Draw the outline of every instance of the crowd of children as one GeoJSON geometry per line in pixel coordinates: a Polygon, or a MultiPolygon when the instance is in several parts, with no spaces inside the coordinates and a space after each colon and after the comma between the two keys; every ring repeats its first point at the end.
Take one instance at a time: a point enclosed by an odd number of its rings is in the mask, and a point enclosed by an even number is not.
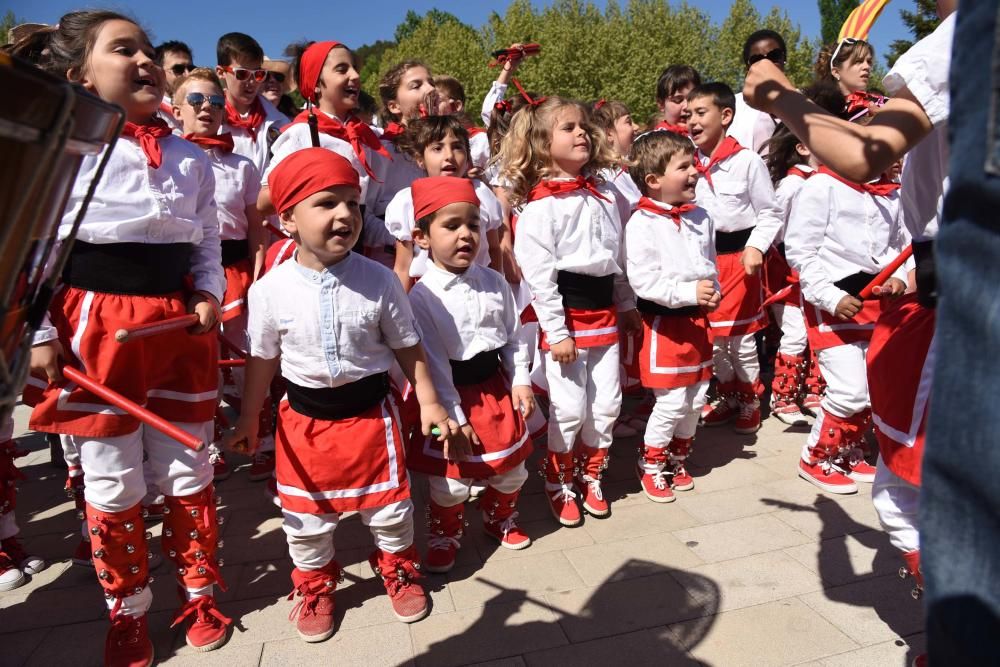
{"type": "MultiPolygon", "coordinates": [[[[635,467],[639,490],[652,502],[667,503],[696,484],[686,465],[699,424],[753,434],[762,426],[762,359],[775,347],[769,413],[789,425],[809,425],[797,474],[826,492],[844,494],[874,481],[880,515],[917,574],[914,510],[927,376],[899,348],[900,330],[912,331],[926,352],[934,320],[926,270],[935,224],[919,184],[943,148],[921,144],[899,183],[898,157],[863,169],[836,155],[835,138],[811,135],[802,118],[817,105],[846,125],[876,131],[885,98],[867,91],[873,48],[863,40],[844,40],[820,53],[817,82],[783,116],[682,64],[667,66],[654,86],[659,113],[645,133],[622,101],[586,102],[528,92],[514,76],[526,49],[514,44],[484,102],[481,129],[468,118],[464,86],[414,60],[393,65],[379,83],[381,125],[367,114],[356,55],[338,40],[299,44],[290,65],[268,60],[252,36],[232,32],[219,38],[216,68],[195,68],[189,47],[174,41],[155,49],[135,21],[109,11],[80,11],[16,43],[12,51],[122,107],[128,120],[77,235],[48,317],[36,337],[26,401],[34,405],[30,427],[59,435],[84,526],[78,562],[94,569],[110,608],[107,665],[145,665],[153,660],[145,617],[151,603],[147,522],[163,520],[163,552],[174,564],[188,644],[204,652],[225,644],[230,620],[217,607],[213,587],[223,585],[213,484],[227,477],[226,449],[252,455],[251,478],[265,481],[281,511],[292,569],[293,621],[303,641],[320,642],[334,633],[334,597],[340,573],[332,536],[344,512],[357,512],[376,542],[370,559],[401,622],[417,622],[430,611],[422,572],[449,572],[462,545],[467,501],[477,496],[485,533],[510,550],[527,548],[532,540],[518,525],[518,500],[533,449],[540,448],[545,497],[556,522],[571,527],[612,513],[601,483],[616,435],[642,435],[635,467]],[[67,363],[213,446],[196,453],[61,377],[67,363]],[[112,332],[185,314],[198,318],[190,327],[119,345],[112,332]],[[415,546],[411,472],[427,480],[427,550],[415,546]],[[873,419],[882,454],[877,463],[866,438],[873,419]],[[917,259],[885,271],[912,241],[917,259]],[[640,396],[636,410],[622,414],[623,389],[640,396]],[[293,84],[306,102],[300,110],[289,103],[293,84]],[[223,402],[238,414],[230,429],[223,402]]],[[[939,52],[921,42],[886,79],[890,93],[916,95],[940,142],[947,115],[947,20],[933,36],[939,52]]],[[[0,457],[0,591],[15,587],[45,566],[20,546],[13,516],[16,469],[8,424],[0,457]]],[[[780,34],[762,29],[745,40],[748,92],[762,70],[780,79],[788,52],[780,34]]],[[[60,231],[68,231],[100,156],[86,156],[60,231]]]]}

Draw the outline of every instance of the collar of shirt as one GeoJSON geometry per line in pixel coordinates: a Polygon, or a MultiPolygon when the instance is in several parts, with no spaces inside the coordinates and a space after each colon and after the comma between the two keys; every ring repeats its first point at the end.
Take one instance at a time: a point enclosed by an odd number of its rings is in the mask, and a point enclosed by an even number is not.
{"type": "Polygon", "coordinates": [[[333,278],[340,278],[349,268],[355,259],[353,252],[348,253],[347,257],[340,261],[327,267],[322,271],[316,271],[304,266],[297,261],[298,250],[297,249],[290,260],[294,266],[297,272],[307,280],[314,283],[322,283],[328,275],[333,278]]]}
{"type": "Polygon", "coordinates": [[[447,290],[458,284],[465,283],[467,284],[474,279],[476,273],[479,269],[478,265],[474,263],[469,266],[465,272],[457,274],[440,267],[430,260],[426,272],[420,281],[430,280],[444,289],[447,290]]]}

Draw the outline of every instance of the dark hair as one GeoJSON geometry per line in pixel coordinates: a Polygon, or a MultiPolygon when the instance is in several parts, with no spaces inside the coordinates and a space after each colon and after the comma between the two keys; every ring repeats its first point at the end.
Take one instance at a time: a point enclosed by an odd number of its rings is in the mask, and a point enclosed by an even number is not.
{"type": "Polygon", "coordinates": [[[434,77],[434,86],[439,89],[443,90],[453,99],[459,100],[464,104],[466,101],[466,95],[464,87],[460,81],[456,78],[448,75],[438,75],[434,77]]]}
{"type": "Polygon", "coordinates": [[[262,62],[264,57],[263,50],[257,41],[247,34],[236,32],[229,32],[220,37],[217,44],[217,66],[229,66],[236,59],[254,60],[262,62]]]}
{"type": "Polygon", "coordinates": [[[165,54],[169,52],[176,53],[183,53],[187,55],[189,59],[193,60],[193,53],[189,46],[183,42],[175,40],[168,40],[155,47],[155,62],[162,67],[165,54]]]}
{"type": "Polygon", "coordinates": [[[360,90],[358,96],[358,110],[370,114],[374,117],[378,112],[378,106],[374,97],[363,90],[360,90]]]}
{"type": "Polygon", "coordinates": [[[630,176],[643,195],[648,195],[645,179],[648,174],[663,174],[674,155],[678,153],[693,154],[695,149],[694,145],[688,138],[670,131],[656,130],[639,136],[632,145],[631,156],[631,164],[628,170],[630,176]]]}
{"type": "Polygon", "coordinates": [[[798,153],[796,146],[802,142],[788,129],[787,125],[781,124],[776,129],[774,133],[767,143],[767,154],[765,159],[772,182],[776,187],[787,175],[790,168],[807,163],[807,158],[798,153]]]}
{"type": "Polygon", "coordinates": [[[425,148],[436,142],[443,141],[449,132],[462,142],[468,156],[470,151],[468,130],[464,126],[459,118],[452,115],[440,116],[436,115],[415,119],[408,124],[406,132],[398,143],[399,148],[415,159],[422,159],[425,148]]]}
{"type": "MultiPolygon", "coordinates": [[[[292,75],[301,94],[306,100],[318,105],[318,97],[314,99],[310,99],[307,92],[302,89],[300,78],[301,60],[304,53],[315,41],[306,41],[308,42],[292,43],[286,47],[284,53],[292,59],[291,68],[292,75]]],[[[342,48],[348,51],[355,66],[357,69],[357,62],[355,54],[346,45],[340,44],[337,48],[342,48]]],[[[323,86],[322,77],[316,83],[322,88],[323,86]]]]}
{"type": "Polygon", "coordinates": [[[752,46],[758,42],[763,41],[768,39],[773,40],[778,43],[781,50],[787,55],[787,47],[784,38],[778,33],[772,30],[767,29],[764,29],[753,32],[746,40],[743,47],[743,62],[747,65],[750,55],[750,50],[752,46]]]}
{"type": "Polygon", "coordinates": [[[423,67],[430,72],[430,68],[422,61],[413,59],[400,62],[389,69],[381,79],[378,85],[378,90],[382,105],[381,112],[382,120],[387,123],[400,120],[399,116],[389,111],[388,103],[397,100],[398,89],[406,72],[415,67],[423,67]]]}
{"type": "Polygon", "coordinates": [[[847,119],[845,107],[845,97],[836,82],[830,81],[818,81],[807,87],[802,90],[803,94],[809,99],[831,114],[843,119],[847,119]]]}
{"type": "Polygon", "coordinates": [[[689,93],[688,98],[689,102],[701,97],[711,97],[714,105],[721,109],[729,109],[735,111],[735,95],[732,89],[726,84],[719,82],[712,82],[697,86],[689,93]]]}
{"type": "MultiPolygon", "coordinates": [[[[509,127],[514,114],[530,104],[523,95],[519,94],[509,100],[503,100],[495,104],[490,114],[490,119],[487,129],[487,137],[491,155],[496,155],[499,150],[500,144],[509,127]]],[[[539,95],[532,91],[526,91],[530,99],[540,99],[539,95]]]]}
{"type": "Polygon", "coordinates": [[[60,78],[66,78],[68,70],[76,70],[78,74],[86,63],[93,48],[99,29],[108,21],[119,20],[139,25],[136,21],[120,13],[107,10],[85,10],[68,13],[62,16],[56,26],[40,29],[12,46],[11,53],[30,61],[42,69],[60,78]]]}
{"type": "Polygon", "coordinates": [[[857,40],[853,42],[845,42],[837,52],[838,42],[822,46],[818,54],[814,68],[814,76],[817,82],[836,82],[832,71],[833,67],[841,67],[847,63],[861,60],[869,56],[874,60],[874,47],[869,43],[863,40],[857,40]],[[836,50],[837,54],[836,62],[831,60],[836,50]]]}
{"type": "Polygon", "coordinates": [[[613,130],[618,119],[631,113],[628,107],[622,102],[615,100],[600,100],[592,106],[590,114],[592,122],[596,125],[608,131],[613,130]]]}
{"type": "Polygon", "coordinates": [[[663,104],[667,98],[673,95],[679,90],[690,85],[696,87],[702,84],[701,76],[696,69],[689,65],[680,64],[666,67],[659,76],[656,86],[656,99],[658,103],[663,104]]]}

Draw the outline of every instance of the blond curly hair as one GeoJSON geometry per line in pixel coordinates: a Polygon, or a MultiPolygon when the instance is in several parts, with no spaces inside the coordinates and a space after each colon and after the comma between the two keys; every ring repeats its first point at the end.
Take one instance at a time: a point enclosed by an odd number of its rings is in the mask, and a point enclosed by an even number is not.
{"type": "Polygon", "coordinates": [[[517,206],[525,203],[532,188],[542,180],[553,175],[554,171],[550,148],[557,114],[569,107],[575,107],[581,112],[584,128],[590,139],[590,156],[582,171],[584,175],[597,177],[600,170],[616,165],[620,159],[610,144],[605,132],[593,122],[586,106],[579,102],[551,95],[538,104],[526,106],[514,114],[509,129],[501,141],[499,151],[493,161],[499,163],[501,177],[507,181],[512,205],[517,206]]]}

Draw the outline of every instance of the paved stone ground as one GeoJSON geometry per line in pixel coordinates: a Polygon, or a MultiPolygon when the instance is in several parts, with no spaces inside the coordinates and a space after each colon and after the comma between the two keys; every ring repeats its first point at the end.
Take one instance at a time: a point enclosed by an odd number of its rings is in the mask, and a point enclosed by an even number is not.
{"type": "MultiPolygon", "coordinates": [[[[520,506],[522,525],[536,543],[519,553],[500,549],[481,535],[478,513],[470,510],[471,525],[454,571],[428,577],[434,612],[420,623],[405,625],[393,619],[385,594],[366,564],[372,540],[356,516],[344,519],[336,535],[338,558],[346,567],[347,579],[337,595],[337,633],[327,642],[310,645],[299,640],[287,618],[290,569],[278,512],[265,498],[261,484],[248,483],[244,468],[218,486],[224,502],[224,575],[230,590],[220,595],[221,607],[238,625],[225,648],[201,655],[184,646],[182,633],[168,629],[177,600],[167,565],[157,570],[150,628],[161,665],[419,665],[686,665],[906,665],[923,647],[921,606],[909,597],[910,582],[898,579],[899,558],[880,529],[866,486],[857,496],[829,497],[796,477],[795,464],[805,433],[770,419],[756,436],[737,436],[724,429],[701,429],[690,468],[697,486],[670,505],[654,505],[641,495],[633,472],[637,438],[616,441],[605,487],[614,511],[606,521],[587,518],[581,528],[557,528],[547,511],[540,478],[532,474],[520,506]]],[[[28,433],[20,442],[34,451],[18,463],[29,478],[21,484],[18,513],[26,547],[51,561],[50,567],[25,586],[0,595],[0,662],[4,665],[100,665],[106,621],[104,602],[91,572],[69,563],[80,525],[62,491],[65,472],[50,465],[44,439],[28,433]]],[[[23,433],[26,410],[18,410],[19,433],[23,433]]]]}

